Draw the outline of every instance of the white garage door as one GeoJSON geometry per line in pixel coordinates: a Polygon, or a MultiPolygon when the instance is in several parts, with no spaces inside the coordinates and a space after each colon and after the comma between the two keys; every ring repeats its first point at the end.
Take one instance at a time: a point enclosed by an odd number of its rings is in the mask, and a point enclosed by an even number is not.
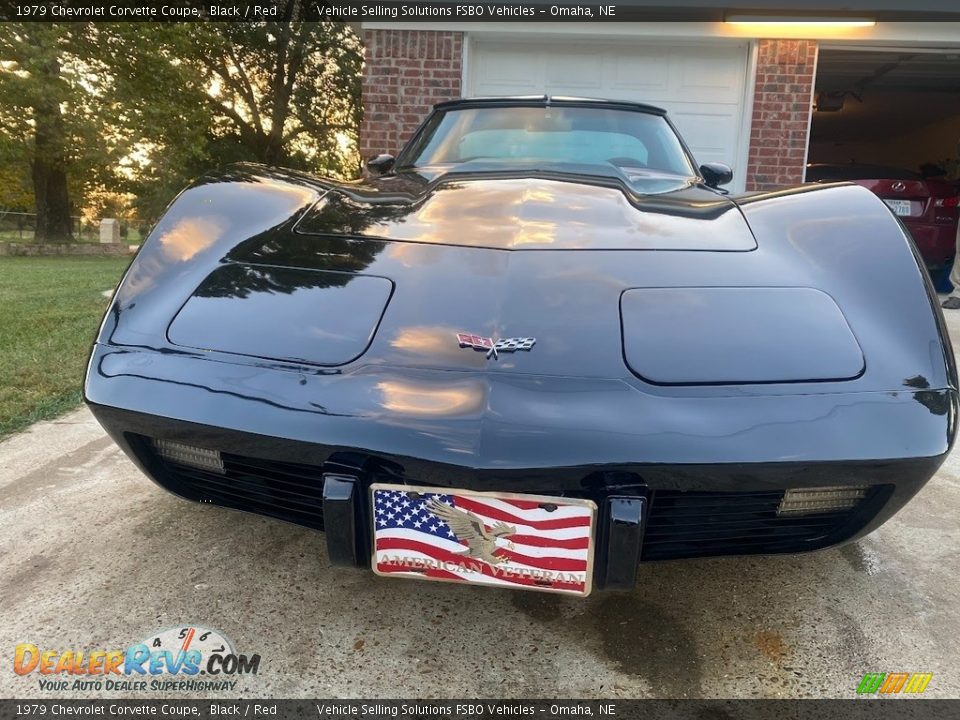
{"type": "Polygon", "coordinates": [[[732,189],[743,190],[745,177],[740,161],[746,140],[741,135],[745,98],[748,48],[745,43],[717,44],[663,44],[637,39],[627,44],[603,43],[571,44],[567,39],[550,42],[488,42],[476,40],[471,43],[468,61],[467,93],[475,96],[540,94],[567,95],[639,101],[665,108],[687,142],[699,163],[717,161],[729,164],[736,171],[732,189]]]}

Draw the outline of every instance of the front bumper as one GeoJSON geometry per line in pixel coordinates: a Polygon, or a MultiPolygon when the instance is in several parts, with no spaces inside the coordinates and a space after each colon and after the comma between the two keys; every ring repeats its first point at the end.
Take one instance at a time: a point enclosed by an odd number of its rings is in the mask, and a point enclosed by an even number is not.
{"type": "MultiPolygon", "coordinates": [[[[517,477],[555,488],[563,468],[606,467],[641,469],[648,477],[659,466],[750,463],[814,463],[941,458],[946,454],[953,439],[957,400],[956,391],[928,386],[925,377],[907,378],[902,387],[877,391],[831,391],[831,384],[718,388],[654,388],[634,379],[525,375],[502,372],[451,372],[370,365],[351,371],[282,367],[265,362],[237,364],[193,355],[96,345],[90,360],[85,388],[86,400],[92,404],[264,437],[267,447],[283,438],[312,450],[289,460],[319,465],[333,452],[354,447],[402,463],[409,474],[429,482],[436,467],[453,468],[468,488],[490,490],[517,477]]],[[[714,480],[702,489],[722,489],[714,480]]],[[[579,485],[578,474],[568,481],[579,485]]]]}
{"type": "Polygon", "coordinates": [[[705,556],[804,552],[855,539],[875,529],[907,502],[937,470],[952,440],[957,398],[953,391],[696,398],[656,398],[625,389],[619,381],[505,377],[443,378],[447,394],[476,382],[488,386],[482,409],[442,416],[414,412],[420,408],[385,406],[409,397],[391,390],[405,382],[431,396],[430,380],[398,370],[343,376],[310,375],[99,346],[92,357],[85,393],[96,418],[145,473],[165,488],[185,498],[274,517],[327,533],[331,562],[364,567],[369,565],[368,487],[375,482],[590,498],[600,507],[594,585],[599,588],[630,588],[639,562],[705,556]],[[868,486],[868,496],[849,512],[800,517],[781,517],[776,511],[786,488],[868,486]],[[167,439],[221,452],[225,472],[212,474],[166,461],[153,451],[151,439],[167,439]]]}
{"type": "MultiPolygon", "coordinates": [[[[599,506],[594,586],[603,590],[632,588],[639,562],[693,557],[806,552],[848,541],[872,531],[902,507],[932,476],[944,456],[886,459],[713,463],[614,463],[532,468],[479,468],[432,461],[354,446],[341,446],[268,435],[91,403],[91,408],[99,421],[145,473],[163,487],[187,499],[265,515],[325,532],[331,563],[368,568],[370,553],[369,485],[378,482],[591,498],[599,506]],[[776,510],[786,488],[869,485],[868,496],[850,511],[802,517],[781,517],[776,510]],[[212,473],[170,462],[152,450],[154,437],[219,450],[223,459],[224,473],[212,473]]],[[[181,415],[201,412],[204,395],[194,392],[190,405],[181,405],[181,415]]],[[[236,424],[242,417],[224,417],[225,423],[236,424]]],[[[140,379],[141,391],[150,387],[140,379]]]]}

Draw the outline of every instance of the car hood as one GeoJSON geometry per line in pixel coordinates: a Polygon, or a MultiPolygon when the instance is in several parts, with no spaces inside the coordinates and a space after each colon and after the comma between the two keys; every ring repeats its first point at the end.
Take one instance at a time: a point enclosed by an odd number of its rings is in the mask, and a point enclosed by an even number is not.
{"type": "Polygon", "coordinates": [[[607,173],[593,175],[575,174],[556,168],[518,172],[495,172],[469,167],[453,172],[426,175],[406,173],[331,188],[296,226],[296,233],[308,235],[346,235],[402,241],[511,250],[591,249],[596,250],[695,250],[746,251],[756,249],[755,240],[737,205],[726,197],[693,183],[691,179],[673,175],[607,173]]]}
{"type": "Polygon", "coordinates": [[[100,342],[253,367],[265,363],[289,369],[291,383],[302,373],[364,374],[391,368],[425,376],[399,390],[398,399],[425,397],[420,385],[438,384],[437,403],[456,397],[441,386],[457,371],[482,378],[489,374],[580,378],[640,384],[657,392],[787,392],[891,392],[905,387],[939,390],[949,385],[937,315],[907,236],[875,195],[855,185],[813,187],[732,200],[695,186],[647,196],[619,184],[557,176],[457,177],[424,182],[409,192],[388,193],[372,183],[344,184],[271,170],[257,173],[236,171],[200,182],[182,194],[155,227],[117,291],[102,329],[100,342]],[[489,340],[511,341],[494,357],[483,344],[489,340]]]}

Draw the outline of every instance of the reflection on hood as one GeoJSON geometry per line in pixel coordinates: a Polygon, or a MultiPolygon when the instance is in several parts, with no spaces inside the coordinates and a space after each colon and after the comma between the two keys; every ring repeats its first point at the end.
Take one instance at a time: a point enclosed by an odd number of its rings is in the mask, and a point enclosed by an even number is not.
{"type": "Polygon", "coordinates": [[[636,170],[629,174],[611,166],[554,166],[549,170],[498,172],[487,169],[504,164],[473,162],[436,172],[424,168],[333,188],[300,222],[295,230],[302,234],[370,237],[415,242],[509,249],[688,249],[751,250],[755,248],[753,237],[732,200],[696,184],[693,178],[636,170]],[[583,174],[593,169],[607,174],[583,174]]]}

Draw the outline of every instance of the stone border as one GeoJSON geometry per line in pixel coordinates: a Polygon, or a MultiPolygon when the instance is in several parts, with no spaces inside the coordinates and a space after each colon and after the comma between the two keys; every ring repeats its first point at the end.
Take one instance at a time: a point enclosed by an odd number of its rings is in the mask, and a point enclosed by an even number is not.
{"type": "Polygon", "coordinates": [[[106,256],[131,255],[137,251],[140,245],[129,245],[121,243],[52,243],[48,244],[4,243],[0,242],[0,256],[106,256]]]}

